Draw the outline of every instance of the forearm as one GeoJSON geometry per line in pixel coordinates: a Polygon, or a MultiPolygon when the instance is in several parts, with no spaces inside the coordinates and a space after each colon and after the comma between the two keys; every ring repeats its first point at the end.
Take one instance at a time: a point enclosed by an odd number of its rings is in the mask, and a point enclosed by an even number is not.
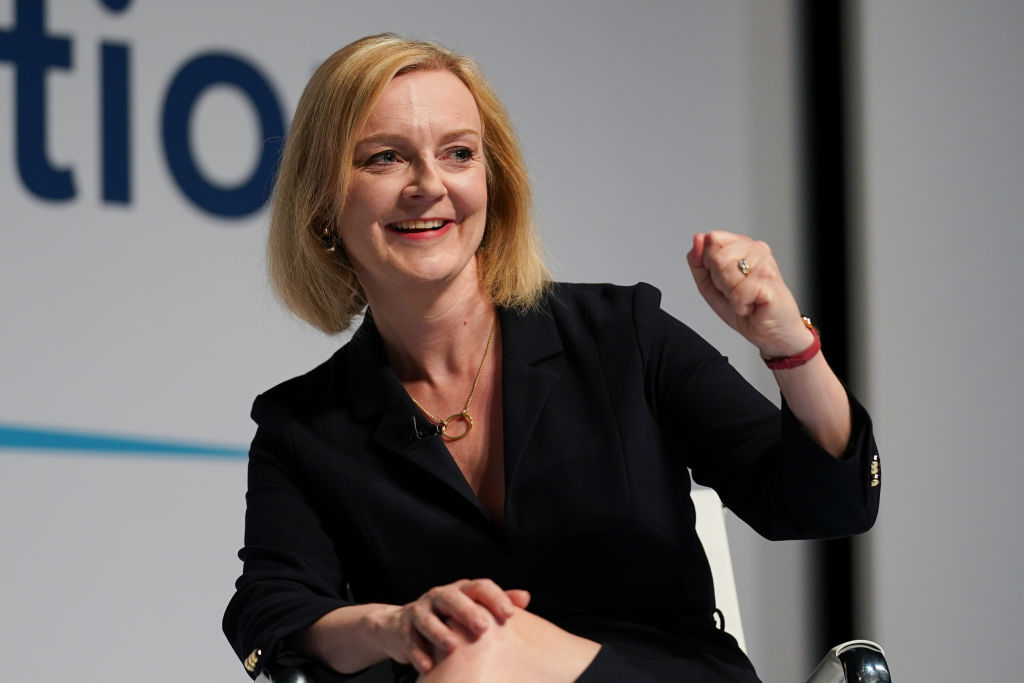
{"type": "Polygon", "coordinates": [[[834,457],[839,458],[845,453],[851,434],[850,404],[845,389],[828,364],[821,352],[804,364],[795,368],[772,371],[778,386],[791,411],[811,438],[834,457]]]}
{"type": "Polygon", "coordinates": [[[303,654],[321,661],[340,673],[354,673],[383,660],[389,656],[385,648],[385,641],[381,633],[381,625],[385,619],[397,612],[400,608],[394,605],[376,604],[363,604],[343,607],[327,613],[294,639],[293,646],[303,654]]]}

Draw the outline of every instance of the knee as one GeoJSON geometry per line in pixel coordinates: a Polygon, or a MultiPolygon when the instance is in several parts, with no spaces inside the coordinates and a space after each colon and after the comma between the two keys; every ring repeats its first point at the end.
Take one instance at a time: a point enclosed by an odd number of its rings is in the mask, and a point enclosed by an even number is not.
{"type": "Polygon", "coordinates": [[[450,619],[446,622],[455,635],[456,648],[448,653],[434,652],[435,667],[418,677],[418,683],[469,683],[514,681],[524,680],[515,676],[517,662],[530,658],[529,632],[543,619],[517,608],[515,614],[501,624],[492,617],[487,629],[477,637],[450,619]]]}
{"type": "Polygon", "coordinates": [[[497,683],[536,680],[570,683],[585,669],[600,648],[598,644],[566,632],[537,615],[519,609],[501,625],[494,620],[481,635],[475,638],[456,624],[450,624],[457,637],[456,647],[451,653],[435,656],[435,667],[418,679],[420,683],[477,683],[484,681],[497,683]]]}

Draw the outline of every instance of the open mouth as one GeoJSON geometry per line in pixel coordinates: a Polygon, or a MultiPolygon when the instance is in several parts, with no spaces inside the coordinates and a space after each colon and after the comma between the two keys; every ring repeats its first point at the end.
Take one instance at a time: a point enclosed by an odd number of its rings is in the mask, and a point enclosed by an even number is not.
{"type": "Polygon", "coordinates": [[[398,221],[388,224],[388,228],[404,234],[410,234],[436,232],[454,222],[447,219],[429,219],[427,220],[408,220],[398,221]]]}

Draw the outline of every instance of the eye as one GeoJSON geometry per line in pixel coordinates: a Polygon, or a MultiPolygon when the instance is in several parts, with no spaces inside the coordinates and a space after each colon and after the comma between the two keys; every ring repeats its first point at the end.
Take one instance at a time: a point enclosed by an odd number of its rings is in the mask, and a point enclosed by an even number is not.
{"type": "Polygon", "coordinates": [[[454,161],[461,162],[468,162],[475,158],[475,153],[471,148],[460,146],[448,150],[447,156],[454,161]]]}
{"type": "Polygon", "coordinates": [[[398,153],[393,150],[386,150],[372,155],[364,162],[364,166],[380,166],[398,163],[398,153]]]}

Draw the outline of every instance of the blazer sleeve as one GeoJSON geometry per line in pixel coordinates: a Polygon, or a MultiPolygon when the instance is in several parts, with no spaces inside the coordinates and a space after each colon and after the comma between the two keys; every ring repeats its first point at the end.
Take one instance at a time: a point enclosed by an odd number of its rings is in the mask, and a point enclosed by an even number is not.
{"type": "Polygon", "coordinates": [[[258,428],[250,449],[246,501],[244,546],[238,554],[243,563],[243,572],[236,582],[236,591],[227,608],[223,620],[223,630],[250,675],[255,679],[265,664],[282,658],[286,639],[332,610],[352,603],[344,597],[345,573],[331,541],[308,498],[308,489],[298,468],[290,437],[290,417],[273,400],[262,394],[254,403],[252,414],[258,428]]]}
{"type": "Polygon", "coordinates": [[[781,411],[746,382],[724,357],[689,328],[660,309],[660,291],[642,283],[634,291],[634,322],[643,358],[646,396],[669,448],[681,456],[697,483],[716,489],[725,504],[764,537],[775,540],[838,537],[864,532],[872,526],[877,514],[880,488],[879,463],[869,415],[850,393],[852,433],[846,452],[838,459],[827,453],[808,436],[784,402],[781,411]]]}

